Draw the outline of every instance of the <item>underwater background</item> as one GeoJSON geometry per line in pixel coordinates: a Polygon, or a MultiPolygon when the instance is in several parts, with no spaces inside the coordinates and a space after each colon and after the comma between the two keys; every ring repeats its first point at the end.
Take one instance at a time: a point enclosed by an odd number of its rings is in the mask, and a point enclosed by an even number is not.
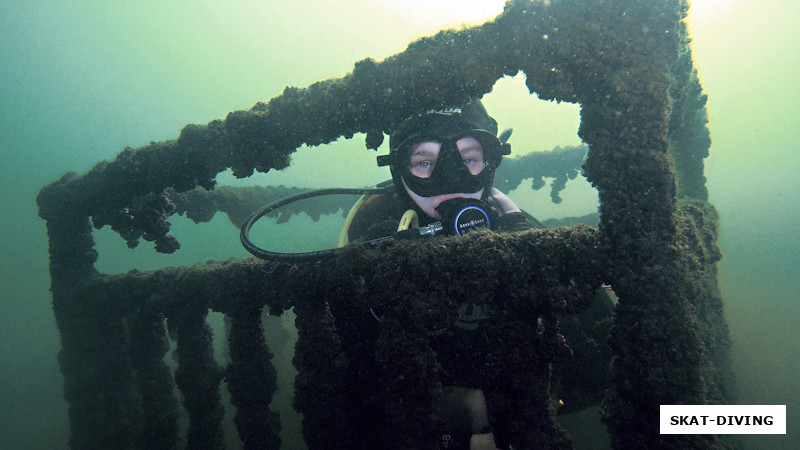
{"type": "MultiPolygon", "coordinates": [[[[0,369],[0,449],[66,449],[69,425],[57,359],[60,344],[50,303],[47,245],[44,222],[38,218],[35,197],[39,189],[69,171],[84,173],[100,161],[113,159],[123,148],[176,138],[184,124],[205,123],[280,94],[286,85],[302,86],[350,72],[355,62],[369,56],[379,60],[403,50],[412,40],[447,27],[481,23],[502,11],[502,1],[369,0],[268,2],[264,0],[95,2],[44,0],[0,3],[0,80],[2,87],[0,126],[0,369]]],[[[707,95],[712,145],[706,167],[710,199],[720,212],[722,260],[720,264],[720,280],[733,342],[733,364],[741,404],[787,404],[787,436],[743,436],[745,448],[796,448],[800,430],[800,156],[800,87],[800,4],[792,0],[694,0],[689,15],[695,64],[707,95]]],[[[156,254],[148,242],[133,251],[108,229],[97,231],[98,269],[113,273],[245,256],[238,240],[238,231],[219,213],[211,222],[197,225],[182,217],[172,217],[173,232],[184,245],[175,255],[156,254]]],[[[483,100],[502,128],[513,127],[513,155],[578,144],[579,106],[543,102],[528,94],[521,76],[501,80],[483,100]]],[[[375,167],[375,153],[365,149],[362,135],[351,140],[298,151],[289,170],[238,180],[223,172],[217,179],[222,184],[256,184],[307,187],[364,187],[389,178],[388,169],[375,167]]],[[[539,219],[588,214],[598,206],[596,192],[580,177],[567,183],[560,205],[551,204],[547,187],[533,192],[525,182],[511,197],[539,219]]],[[[302,216],[274,229],[287,249],[333,246],[343,219],[337,215],[314,222],[302,216]]]]}

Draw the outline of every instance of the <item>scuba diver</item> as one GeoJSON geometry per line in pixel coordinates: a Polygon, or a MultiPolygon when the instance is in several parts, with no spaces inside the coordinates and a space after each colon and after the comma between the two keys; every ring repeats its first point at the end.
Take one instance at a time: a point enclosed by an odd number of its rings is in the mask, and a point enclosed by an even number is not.
{"type": "MultiPolygon", "coordinates": [[[[536,219],[524,212],[506,195],[493,187],[494,175],[504,156],[510,154],[510,146],[507,142],[511,129],[497,137],[498,125],[478,100],[463,106],[429,111],[406,119],[389,138],[390,154],[378,157],[378,166],[390,166],[394,192],[373,195],[360,206],[347,231],[350,242],[372,240],[404,228],[407,220],[415,221],[414,227],[439,226],[459,234],[475,223],[475,217],[466,220],[467,226],[459,225],[460,217],[472,208],[478,208],[479,226],[498,231],[512,231],[544,227],[536,219]]],[[[466,304],[459,308],[458,319],[450,329],[438,331],[429,337],[444,370],[444,395],[437,412],[445,426],[438,447],[444,449],[497,449],[489,421],[486,401],[481,386],[481,357],[488,349],[480,324],[485,318],[478,305],[466,304]]]]}
{"type": "MultiPolygon", "coordinates": [[[[505,194],[493,187],[494,174],[505,156],[510,154],[510,129],[498,135],[498,126],[479,100],[461,106],[428,111],[406,119],[390,134],[388,155],[378,156],[378,166],[390,166],[392,179],[372,189],[328,189],[289,197],[256,211],[241,229],[241,240],[247,250],[260,258],[290,262],[334,257],[334,250],[303,253],[273,253],[254,245],[249,238],[250,227],[259,219],[276,208],[310,196],[336,194],[364,194],[351,210],[340,238],[340,246],[350,242],[378,242],[388,239],[416,239],[440,234],[461,235],[481,227],[501,232],[546,227],[522,210],[505,194]]],[[[491,450],[513,448],[509,442],[502,442],[503,434],[499,429],[496,437],[493,433],[483,389],[483,356],[491,351],[482,324],[487,318],[479,305],[467,303],[459,306],[457,319],[448,329],[431,331],[428,338],[443,370],[443,396],[437,408],[437,415],[443,425],[438,441],[440,449],[491,450]]],[[[571,363],[554,368],[559,398],[569,398],[573,410],[600,402],[606,384],[599,372],[605,372],[610,356],[604,343],[613,304],[607,299],[588,321],[580,314],[569,317],[562,331],[570,344],[579,351],[571,363]],[[595,371],[578,370],[586,353],[597,362],[595,371]]],[[[380,311],[370,311],[375,320],[381,321],[380,311]]]]}

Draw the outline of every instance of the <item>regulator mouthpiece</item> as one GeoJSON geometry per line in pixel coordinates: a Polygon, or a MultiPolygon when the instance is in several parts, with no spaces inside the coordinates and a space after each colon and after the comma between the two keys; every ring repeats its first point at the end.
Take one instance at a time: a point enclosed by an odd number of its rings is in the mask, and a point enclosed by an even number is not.
{"type": "Polygon", "coordinates": [[[392,235],[392,239],[401,240],[416,239],[441,235],[451,235],[462,236],[471,231],[481,228],[491,228],[491,224],[495,217],[494,213],[487,203],[478,199],[466,198],[457,198],[442,202],[436,209],[442,216],[442,220],[420,228],[413,228],[397,232],[392,235]]]}
{"type": "Polygon", "coordinates": [[[456,198],[442,202],[436,209],[442,216],[442,226],[445,233],[452,235],[462,236],[471,231],[482,228],[491,228],[493,212],[487,203],[479,199],[465,198],[456,198]]]}

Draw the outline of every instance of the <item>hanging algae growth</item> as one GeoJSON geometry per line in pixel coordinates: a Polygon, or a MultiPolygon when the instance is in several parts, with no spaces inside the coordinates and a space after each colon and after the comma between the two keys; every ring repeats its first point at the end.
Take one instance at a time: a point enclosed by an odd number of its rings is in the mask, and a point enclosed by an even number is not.
{"type": "MultiPolygon", "coordinates": [[[[232,395],[238,433],[247,448],[279,448],[279,420],[267,407],[275,390],[275,373],[257,316],[265,306],[273,315],[294,307],[299,335],[295,361],[298,371],[295,403],[304,416],[304,435],[311,448],[432,448],[436,442],[434,407],[442,394],[440,366],[428,333],[450,323],[458,305],[468,298],[483,306],[489,315],[486,395],[496,436],[521,448],[569,448],[569,438],[553,423],[549,401],[550,365],[570,354],[556,318],[586,308],[601,282],[611,282],[620,299],[609,343],[616,359],[602,413],[617,448],[723,448],[733,444],[713,436],[659,435],[658,405],[726,402],[731,390],[727,357],[729,340],[717,284],[716,263],[719,259],[715,210],[708,203],[701,166],[709,145],[702,90],[691,62],[685,24],[686,3],[678,0],[513,0],[498,18],[479,27],[441,33],[412,43],[406,51],[381,61],[359,61],[351,74],[302,88],[288,87],[281,96],[205,125],[187,125],[176,140],[126,150],[83,175],[67,174],[39,193],[40,216],[47,221],[54,311],[62,340],[60,359],[70,415],[72,448],[175,447],[180,441],[172,379],[164,362],[167,325],[177,338],[178,367],[174,379],[189,415],[188,448],[222,447],[220,380],[225,380],[232,395]],[[154,242],[156,251],[170,253],[180,246],[169,233],[169,216],[180,211],[200,221],[219,209],[238,219],[250,192],[223,194],[204,209],[190,191],[196,187],[212,190],[216,174],[230,167],[240,177],[288,166],[291,153],[303,144],[316,145],[366,132],[368,148],[376,148],[405,116],[443,104],[459,104],[489,92],[497,79],[522,71],[530,91],[543,99],[581,103],[580,136],[589,147],[583,173],[599,189],[600,226],[501,234],[478,231],[464,238],[346,247],[331,261],[290,265],[252,259],[111,276],[97,273],[91,228],[109,225],[133,247],[142,239],[154,242]],[[206,315],[210,309],[230,317],[231,364],[223,369],[214,361],[206,315]],[[370,307],[384,318],[379,324],[371,315],[370,307]]],[[[312,215],[340,209],[321,205],[312,215]]]]}

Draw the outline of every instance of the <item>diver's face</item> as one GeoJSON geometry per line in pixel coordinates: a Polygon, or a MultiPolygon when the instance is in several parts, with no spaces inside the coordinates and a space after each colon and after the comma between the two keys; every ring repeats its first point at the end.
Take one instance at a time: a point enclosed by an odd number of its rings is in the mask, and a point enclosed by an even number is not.
{"type": "MultiPolygon", "coordinates": [[[[415,176],[422,178],[429,178],[433,172],[441,150],[442,143],[437,141],[424,141],[415,145],[412,150],[409,160],[409,171],[415,176]]],[[[479,141],[473,137],[468,136],[457,140],[456,145],[461,157],[463,163],[472,175],[478,175],[485,168],[485,164],[483,150],[479,141]]]]}
{"type": "MultiPolygon", "coordinates": [[[[408,164],[409,172],[414,176],[425,179],[431,177],[435,168],[441,152],[442,142],[430,140],[418,143],[412,148],[408,164]]],[[[482,147],[479,141],[473,137],[467,136],[457,140],[456,145],[463,164],[473,176],[480,174],[486,166],[482,147]]],[[[455,192],[427,197],[423,197],[413,192],[403,179],[403,184],[410,198],[428,215],[438,220],[442,217],[436,209],[442,202],[454,198],[471,198],[480,199],[484,190],[472,193],[455,192]]]]}

